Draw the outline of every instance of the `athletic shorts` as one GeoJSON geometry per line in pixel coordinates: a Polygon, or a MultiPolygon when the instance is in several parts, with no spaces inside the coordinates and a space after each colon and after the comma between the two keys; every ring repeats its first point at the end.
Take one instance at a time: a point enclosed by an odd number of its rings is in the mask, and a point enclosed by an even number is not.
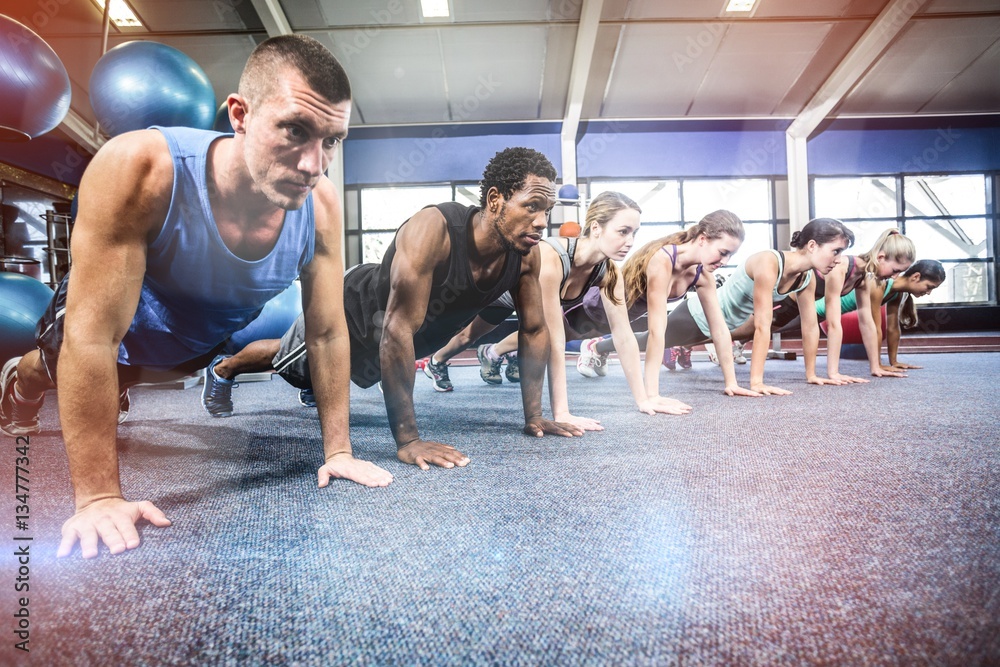
{"type": "MultiPolygon", "coordinates": [[[[57,367],[64,336],[64,319],[68,279],[68,274],[60,283],[51,301],[36,326],[36,342],[44,369],[52,383],[57,385],[57,367]]],[[[228,341],[224,341],[208,352],[186,361],[169,370],[157,370],[117,363],[117,372],[120,386],[124,387],[142,382],[160,382],[186,376],[205,368],[225,347],[228,341]]]]}
{"type": "Polygon", "coordinates": [[[285,333],[280,340],[279,350],[271,362],[277,374],[290,384],[300,389],[308,389],[312,388],[305,342],[305,322],[304,315],[300,314],[292,325],[285,333]]]}

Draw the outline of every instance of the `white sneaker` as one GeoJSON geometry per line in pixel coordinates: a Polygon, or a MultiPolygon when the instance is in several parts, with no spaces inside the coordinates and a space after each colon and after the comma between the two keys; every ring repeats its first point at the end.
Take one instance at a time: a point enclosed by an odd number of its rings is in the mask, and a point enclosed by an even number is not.
{"type": "Polygon", "coordinates": [[[709,356],[709,360],[714,364],[718,366],[720,364],[714,344],[710,343],[706,343],[705,346],[709,356]]]}
{"type": "Polygon", "coordinates": [[[733,357],[736,364],[744,365],[747,363],[747,359],[744,355],[744,347],[745,343],[741,342],[734,342],[733,347],[733,357]]]}
{"type": "Polygon", "coordinates": [[[608,353],[601,353],[595,350],[595,346],[600,339],[593,338],[582,340],[580,347],[580,353],[577,360],[577,370],[586,377],[602,377],[607,375],[607,363],[608,353]]]}

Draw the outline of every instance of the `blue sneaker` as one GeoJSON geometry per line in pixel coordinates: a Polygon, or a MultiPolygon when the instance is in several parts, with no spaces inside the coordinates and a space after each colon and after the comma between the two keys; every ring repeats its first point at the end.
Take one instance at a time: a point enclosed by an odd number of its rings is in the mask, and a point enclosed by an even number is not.
{"type": "Polygon", "coordinates": [[[496,360],[492,360],[487,353],[492,345],[488,344],[482,344],[477,349],[477,357],[480,364],[480,375],[484,382],[498,385],[502,383],[501,367],[503,361],[503,357],[497,357],[496,360]]]}
{"type": "Polygon", "coordinates": [[[204,374],[204,384],[202,396],[202,405],[211,416],[218,418],[231,417],[233,412],[233,404],[231,396],[232,387],[237,386],[234,381],[219,377],[214,371],[215,365],[232,355],[217,355],[205,369],[204,374]]]}
{"type": "Polygon", "coordinates": [[[313,390],[314,389],[300,389],[298,395],[298,399],[301,405],[308,408],[314,408],[317,406],[313,390]]]}

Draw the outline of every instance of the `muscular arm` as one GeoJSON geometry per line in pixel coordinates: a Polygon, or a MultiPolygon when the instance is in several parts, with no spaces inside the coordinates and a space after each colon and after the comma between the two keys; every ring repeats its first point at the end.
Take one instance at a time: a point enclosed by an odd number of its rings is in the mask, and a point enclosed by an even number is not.
{"type": "Polygon", "coordinates": [[[316,237],[314,257],[302,274],[305,338],[313,388],[316,396],[324,451],[324,464],[318,471],[319,486],[326,486],[331,477],[348,479],[369,486],[385,486],[393,480],[390,473],[372,464],[354,459],[349,437],[350,345],[343,305],[343,269],[341,257],[342,216],[337,192],[328,180],[322,179],[314,191],[314,202],[316,237]]]}
{"type": "Polygon", "coordinates": [[[859,326],[869,362],[871,375],[877,377],[887,376],[898,377],[905,377],[904,373],[889,369],[884,369],[881,364],[881,343],[882,339],[881,320],[881,303],[885,288],[885,283],[879,285],[876,281],[866,279],[865,283],[859,287],[856,294],[859,306],[858,313],[859,326]],[[868,308],[861,307],[865,303],[869,304],[868,308]]]}
{"type": "Polygon", "coordinates": [[[437,208],[426,208],[414,215],[397,233],[395,254],[390,271],[390,289],[380,342],[380,361],[382,372],[382,383],[388,419],[397,447],[397,455],[400,460],[428,470],[430,463],[448,468],[468,464],[468,458],[453,447],[430,441],[421,441],[417,427],[412,395],[414,383],[415,353],[413,337],[425,319],[435,269],[448,261],[451,247],[445,219],[437,208]]]}
{"type": "Polygon", "coordinates": [[[93,159],[81,183],[79,211],[72,241],[74,264],[69,279],[64,337],[57,369],[60,416],[75,496],[76,514],[64,524],[59,556],[68,555],[79,538],[83,557],[96,557],[101,539],[114,554],[139,545],[134,523],[143,516],[157,525],[170,525],[165,516],[150,503],[125,503],[119,477],[116,437],[119,389],[116,368],[118,347],[135,314],[145,270],[147,245],[161,226],[169,206],[173,179],[172,162],[164,139],[157,130],[126,134],[109,142],[93,159]]]}

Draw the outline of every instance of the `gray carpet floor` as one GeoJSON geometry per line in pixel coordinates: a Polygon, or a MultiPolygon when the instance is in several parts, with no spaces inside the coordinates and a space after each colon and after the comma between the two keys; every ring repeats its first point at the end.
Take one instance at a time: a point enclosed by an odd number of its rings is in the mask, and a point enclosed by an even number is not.
{"type": "MultiPolygon", "coordinates": [[[[460,665],[1000,665],[1000,353],[910,356],[927,367],[906,378],[847,387],[807,387],[801,361],[769,361],[768,381],[795,391],[792,396],[740,400],[721,395],[721,372],[709,363],[661,375],[666,392],[695,406],[688,416],[646,416],[635,411],[619,366],[603,379],[586,379],[570,371],[570,398],[576,413],[601,418],[607,430],[571,440],[522,436],[518,386],[486,386],[475,368],[454,368],[455,393],[438,394],[418,375],[416,407],[423,436],[459,446],[473,461],[466,469],[421,471],[396,461],[379,389],[352,390],[352,431],[356,454],[391,470],[396,481],[385,489],[367,489],[341,480],[318,490],[314,479],[321,451],[315,411],[299,407],[293,389],[280,380],[244,384],[235,390],[237,415],[215,421],[201,410],[199,390],[137,389],[131,419],[120,429],[122,474],[129,498],[153,500],[174,522],[170,529],[142,528],[143,545],[123,556],[55,559],[60,527],[73,505],[53,395],[43,413],[43,433],[30,440],[30,530],[15,530],[14,442],[3,439],[0,509],[8,530],[0,531],[0,664],[75,665],[247,664],[460,665]],[[31,536],[30,591],[17,593],[16,536],[31,536]],[[18,597],[29,597],[31,654],[15,651],[18,597]]],[[[863,374],[864,364],[847,361],[844,372],[863,374]]]]}

